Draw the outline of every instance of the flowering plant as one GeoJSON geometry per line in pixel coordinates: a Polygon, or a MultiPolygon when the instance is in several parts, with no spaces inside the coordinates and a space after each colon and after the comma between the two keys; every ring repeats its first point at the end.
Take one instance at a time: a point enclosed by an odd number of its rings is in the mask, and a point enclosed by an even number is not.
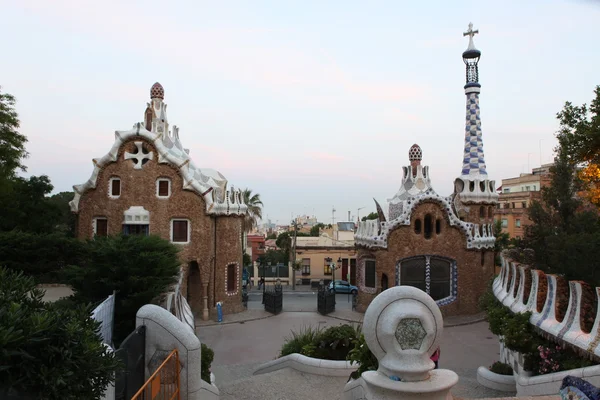
{"type": "Polygon", "coordinates": [[[541,374],[545,374],[559,371],[560,367],[561,346],[548,347],[540,345],[537,348],[539,352],[540,361],[539,363],[538,372],[541,374]]]}

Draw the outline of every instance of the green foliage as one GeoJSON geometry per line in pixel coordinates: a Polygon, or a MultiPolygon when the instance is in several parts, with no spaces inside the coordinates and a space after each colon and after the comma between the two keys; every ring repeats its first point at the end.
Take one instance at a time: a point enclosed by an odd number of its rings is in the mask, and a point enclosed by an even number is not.
{"type": "Polygon", "coordinates": [[[82,265],[89,256],[86,243],[60,234],[53,234],[47,235],[14,231],[10,232],[0,232],[0,264],[14,271],[21,271],[35,279],[37,283],[50,283],[59,282],[60,273],[66,265],[82,265]]]}
{"type": "Polygon", "coordinates": [[[167,290],[169,286],[174,283],[179,272],[180,263],[177,256],[178,248],[168,241],[156,236],[131,235],[121,236],[98,237],[87,242],[88,257],[81,265],[65,267],[64,276],[67,282],[74,290],[73,300],[79,303],[96,303],[103,300],[114,291],[116,291],[114,337],[115,343],[120,343],[135,327],[135,315],[138,309],[144,305],[150,303],[167,290]]]}
{"type": "Polygon", "coordinates": [[[513,375],[513,370],[511,366],[505,363],[504,363],[497,361],[489,367],[489,370],[494,373],[502,375],[513,375]]]}
{"type": "Polygon", "coordinates": [[[258,193],[253,194],[251,189],[246,188],[242,191],[242,195],[244,202],[247,206],[247,209],[243,224],[245,232],[250,232],[253,228],[257,226],[258,220],[262,218],[262,210],[263,204],[258,193]]]}
{"type": "Polygon", "coordinates": [[[252,264],[252,259],[250,255],[246,253],[243,253],[243,265],[246,266],[251,266],[252,264]]]}
{"type": "Polygon", "coordinates": [[[6,93],[2,93],[0,88],[0,189],[3,189],[3,181],[13,179],[16,175],[16,170],[26,171],[26,167],[22,163],[22,159],[28,155],[25,149],[27,138],[18,132],[19,124],[18,115],[15,109],[15,98],[11,95],[6,93]]]}
{"type": "Polygon", "coordinates": [[[0,398],[8,395],[48,399],[100,399],[104,388],[113,380],[113,376],[119,365],[113,354],[108,352],[96,332],[99,328],[99,323],[90,318],[90,307],[84,305],[66,308],[42,301],[43,291],[36,289],[34,280],[21,273],[0,267],[0,398]]]}
{"type": "Polygon", "coordinates": [[[372,212],[368,214],[368,215],[361,218],[361,221],[372,220],[378,219],[379,217],[378,213],[376,212],[372,212]]]}
{"type": "Polygon", "coordinates": [[[358,337],[353,340],[354,347],[350,351],[347,358],[350,361],[359,365],[358,370],[352,373],[351,378],[355,379],[359,378],[362,373],[367,371],[378,370],[378,361],[368,347],[364,338],[364,334],[360,333],[358,337]]]}
{"type": "Polygon", "coordinates": [[[55,228],[55,231],[62,232],[68,236],[75,236],[75,224],[76,220],[75,215],[71,210],[69,203],[74,197],[74,192],[61,192],[49,197],[48,201],[56,207],[60,213],[60,218],[55,228]]]}
{"type": "Polygon", "coordinates": [[[266,237],[266,240],[275,239],[277,238],[277,234],[274,232],[269,233],[266,237]]]}
{"type": "Polygon", "coordinates": [[[311,228],[309,235],[313,237],[318,237],[320,234],[320,229],[324,229],[325,227],[326,226],[322,223],[318,223],[312,227],[311,228]]]}
{"type": "Polygon", "coordinates": [[[287,264],[289,259],[288,255],[282,250],[276,250],[270,249],[266,251],[264,255],[260,257],[260,261],[261,265],[267,265],[268,262],[270,262],[273,267],[279,263],[287,264]]]}
{"type": "Polygon", "coordinates": [[[292,331],[291,336],[287,337],[280,353],[280,357],[291,354],[296,353],[302,354],[309,357],[332,360],[346,360],[354,342],[358,337],[358,330],[349,325],[345,324],[344,325],[334,326],[324,330],[310,326],[304,327],[298,332],[292,331]]]}
{"type": "Polygon", "coordinates": [[[209,347],[203,343],[201,345],[201,379],[208,383],[211,383],[210,377],[211,371],[211,365],[213,361],[214,357],[214,351],[209,347]]]}
{"type": "Polygon", "coordinates": [[[4,189],[0,191],[0,225],[0,231],[5,231],[18,230],[27,232],[42,233],[50,233],[55,231],[61,220],[61,210],[45,196],[52,191],[53,187],[47,176],[33,176],[28,179],[18,177],[5,182],[4,189]]]}

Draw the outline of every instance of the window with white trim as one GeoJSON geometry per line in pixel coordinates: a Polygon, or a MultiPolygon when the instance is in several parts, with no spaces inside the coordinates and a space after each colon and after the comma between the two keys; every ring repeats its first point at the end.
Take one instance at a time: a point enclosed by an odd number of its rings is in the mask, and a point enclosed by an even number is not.
{"type": "Polygon", "coordinates": [[[98,218],[94,218],[94,222],[93,226],[94,230],[94,235],[97,236],[108,236],[108,229],[107,218],[103,217],[96,217],[98,218]]]}
{"type": "Polygon", "coordinates": [[[157,197],[162,198],[169,198],[171,194],[171,183],[170,179],[164,178],[159,178],[156,182],[156,193],[157,197]]]}
{"type": "Polygon", "coordinates": [[[303,258],[302,261],[302,275],[310,275],[310,258],[303,258]]]}
{"type": "Polygon", "coordinates": [[[173,219],[171,222],[171,242],[181,244],[185,244],[190,242],[190,221],[186,219],[173,219]]]}
{"type": "Polygon", "coordinates": [[[114,177],[109,179],[109,197],[114,198],[119,198],[121,194],[121,182],[120,178],[114,177]]]}

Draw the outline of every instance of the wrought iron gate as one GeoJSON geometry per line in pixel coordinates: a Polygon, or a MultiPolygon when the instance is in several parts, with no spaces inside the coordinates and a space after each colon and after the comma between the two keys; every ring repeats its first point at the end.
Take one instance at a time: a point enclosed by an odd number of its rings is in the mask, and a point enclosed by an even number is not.
{"type": "Polygon", "coordinates": [[[319,314],[325,315],[334,311],[335,309],[335,292],[327,290],[325,286],[321,286],[317,294],[317,306],[319,314]]]}
{"type": "Polygon", "coordinates": [[[115,400],[130,400],[145,383],[145,347],[146,327],[142,325],[134,330],[123,342],[115,354],[123,364],[124,368],[121,372],[117,374],[115,382],[115,400]]]}
{"type": "Polygon", "coordinates": [[[263,297],[264,308],[265,310],[274,314],[277,314],[282,311],[283,297],[283,293],[281,289],[276,289],[272,291],[268,291],[264,292],[263,297]]]}

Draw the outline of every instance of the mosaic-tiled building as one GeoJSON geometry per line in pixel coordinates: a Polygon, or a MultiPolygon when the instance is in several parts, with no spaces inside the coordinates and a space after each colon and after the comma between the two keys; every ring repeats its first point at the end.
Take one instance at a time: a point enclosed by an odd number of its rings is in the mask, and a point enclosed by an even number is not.
{"type": "Polygon", "coordinates": [[[240,192],[229,188],[225,177],[214,169],[196,167],[180,140],[178,127],[169,125],[163,87],[157,82],[151,87],[150,100],[144,114],[144,122],[135,123],[131,130],[115,131],[115,141],[107,154],[100,158],[93,159],[94,168],[90,179],[83,184],[74,186],[75,196],[70,205],[77,218],[77,236],[83,239],[116,234],[158,235],[180,247],[179,257],[182,264],[182,290],[193,309],[205,319],[214,311],[217,302],[222,302],[225,313],[242,311],[240,286],[242,258],[242,219],[247,209],[240,192]]]}
{"type": "Polygon", "coordinates": [[[473,36],[477,33],[470,24],[465,36],[469,36],[469,46],[462,56],[466,66],[466,121],[464,151],[461,174],[454,182],[454,193],[447,197],[437,194],[431,186],[429,167],[421,165],[423,153],[420,147],[415,144],[409,150],[409,165],[403,168],[402,184],[398,191],[388,202],[387,214],[376,201],[379,219],[360,223],[355,238],[358,254],[357,280],[359,288],[358,309],[363,312],[375,296],[393,285],[408,285],[420,288],[434,298],[445,315],[471,314],[478,312],[478,301],[494,271],[494,259],[493,212],[498,199],[495,189],[495,182],[488,179],[484,157],[479,104],[480,85],[478,78],[478,61],[482,53],[474,47],[473,36]]]}

